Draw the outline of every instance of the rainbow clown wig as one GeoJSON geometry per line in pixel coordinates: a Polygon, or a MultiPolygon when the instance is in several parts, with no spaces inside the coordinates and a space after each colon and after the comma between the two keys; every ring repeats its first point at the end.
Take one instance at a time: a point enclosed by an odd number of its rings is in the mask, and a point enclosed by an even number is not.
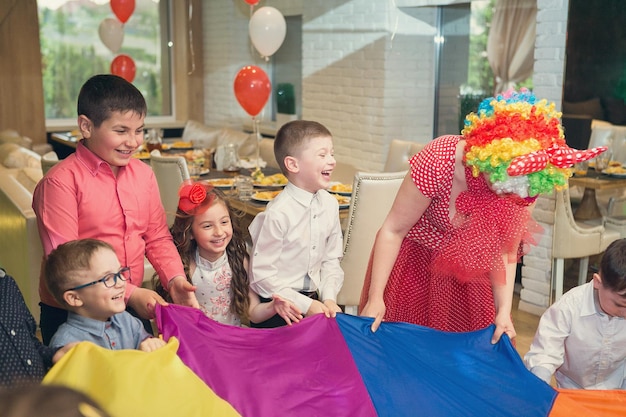
{"type": "Polygon", "coordinates": [[[500,95],[483,100],[479,106],[477,113],[470,113],[465,120],[465,126],[462,131],[466,144],[464,160],[467,166],[471,166],[475,177],[483,173],[494,191],[499,194],[514,193],[523,198],[534,197],[542,193],[550,193],[555,188],[565,187],[572,172],[569,168],[575,163],[591,159],[608,148],[602,147],[585,150],[576,150],[568,147],[565,142],[563,129],[560,123],[561,113],[555,110],[555,103],[548,103],[545,99],[537,101],[536,97],[526,89],[522,89],[518,92],[511,90],[500,95]]]}

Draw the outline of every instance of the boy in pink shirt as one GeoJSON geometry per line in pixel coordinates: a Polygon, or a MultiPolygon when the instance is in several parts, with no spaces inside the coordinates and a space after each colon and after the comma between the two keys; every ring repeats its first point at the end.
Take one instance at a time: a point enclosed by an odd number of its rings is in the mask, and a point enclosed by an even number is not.
{"type": "MultiPolygon", "coordinates": [[[[140,91],[122,78],[114,75],[96,75],[88,80],[81,89],[78,99],[78,125],[83,138],[78,144],[76,152],[54,166],[38,184],[34,192],[33,203],[45,256],[59,245],[71,240],[90,238],[103,240],[113,246],[121,264],[130,266],[130,280],[127,284],[124,298],[131,312],[144,320],[144,325],[149,328],[147,320],[153,317],[155,303],[166,304],[156,292],[141,287],[144,273],[144,255],[152,263],[164,287],[168,289],[176,303],[197,307],[193,286],[187,282],[180,258],[170,235],[156,180],[150,166],[131,156],[144,141],[144,121],[147,111],[145,100],[140,91]]],[[[61,308],[49,292],[44,282],[42,268],[39,287],[41,312],[40,328],[46,345],[56,330],[67,319],[67,311],[61,308]]]]}

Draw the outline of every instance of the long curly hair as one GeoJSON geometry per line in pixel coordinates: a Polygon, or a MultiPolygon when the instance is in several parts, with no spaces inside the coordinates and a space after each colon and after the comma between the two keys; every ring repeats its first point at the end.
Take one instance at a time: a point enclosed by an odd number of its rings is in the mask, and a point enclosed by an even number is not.
{"type": "MultiPolygon", "coordinates": [[[[227,257],[232,272],[231,285],[232,295],[230,308],[233,313],[238,315],[243,322],[247,322],[248,318],[249,301],[248,294],[249,286],[248,275],[244,265],[245,260],[249,257],[244,237],[239,220],[224,194],[219,190],[214,188],[207,192],[208,199],[213,193],[211,205],[222,204],[226,207],[230,217],[233,231],[232,237],[226,249],[227,257]]],[[[192,226],[194,215],[187,214],[179,208],[177,211],[175,220],[170,230],[184,267],[186,278],[191,284],[190,265],[194,261],[197,248],[197,241],[193,239],[192,226]]],[[[169,294],[162,285],[156,274],[153,278],[153,286],[158,293],[168,301],[172,301],[169,294]]]]}

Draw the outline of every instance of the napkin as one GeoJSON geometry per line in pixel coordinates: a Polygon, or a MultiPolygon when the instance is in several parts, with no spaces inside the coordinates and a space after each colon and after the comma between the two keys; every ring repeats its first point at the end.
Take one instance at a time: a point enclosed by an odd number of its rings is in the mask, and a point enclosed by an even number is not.
{"type": "MultiPolygon", "coordinates": [[[[243,168],[247,168],[249,169],[258,167],[257,166],[256,159],[240,159],[238,165],[239,167],[243,168]]],[[[267,164],[268,163],[261,158],[259,158],[258,161],[258,166],[261,168],[265,168],[267,164]]]]}

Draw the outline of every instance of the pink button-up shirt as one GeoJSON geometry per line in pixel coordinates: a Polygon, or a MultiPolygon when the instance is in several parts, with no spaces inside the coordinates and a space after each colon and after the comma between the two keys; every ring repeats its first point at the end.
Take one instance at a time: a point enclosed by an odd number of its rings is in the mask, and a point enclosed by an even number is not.
{"type": "MultiPolygon", "coordinates": [[[[116,178],[109,165],[90,151],[80,142],[75,153],[54,166],[38,184],[34,192],[33,205],[37,218],[39,232],[45,255],[64,242],[85,238],[95,238],[108,242],[115,250],[121,265],[130,267],[131,280],[126,287],[126,302],[134,289],[142,284],[144,272],[144,255],[148,257],[166,288],[169,281],[176,276],[184,276],[184,271],[180,258],[168,229],[165,212],[161,202],[157,183],[151,168],[142,161],[134,159],[125,167],[121,167],[116,178]]],[[[39,291],[42,302],[55,307],[59,306],[47,289],[42,275],[39,285],[39,291]]]]}

